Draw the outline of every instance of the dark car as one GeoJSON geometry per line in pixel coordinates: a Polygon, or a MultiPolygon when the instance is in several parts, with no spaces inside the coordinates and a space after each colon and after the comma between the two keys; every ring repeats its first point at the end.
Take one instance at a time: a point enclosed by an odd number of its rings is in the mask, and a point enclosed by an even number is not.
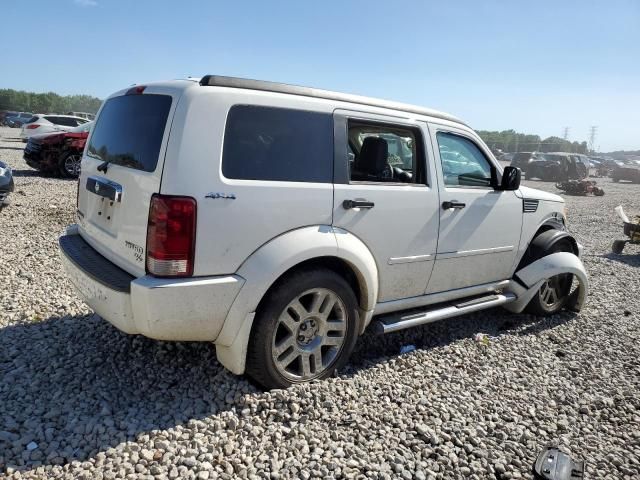
{"type": "Polygon", "coordinates": [[[6,164],[0,160],[0,209],[3,206],[10,192],[14,191],[14,185],[11,168],[6,164]]]}
{"type": "Polygon", "coordinates": [[[537,152],[520,152],[513,154],[510,165],[514,167],[520,168],[523,173],[526,173],[528,166],[531,162],[541,158],[541,154],[537,152]]]}
{"type": "Polygon", "coordinates": [[[93,122],[88,122],[69,131],[43,134],[30,137],[24,151],[25,162],[31,167],[41,172],[59,175],[66,178],[78,178],[80,171],[80,165],[85,144],[93,122]]]}
{"type": "Polygon", "coordinates": [[[24,124],[29,122],[34,116],[32,113],[21,112],[14,115],[6,116],[4,121],[7,126],[14,128],[20,128],[24,124]]]}
{"type": "Polygon", "coordinates": [[[630,162],[625,164],[619,165],[613,168],[610,175],[613,182],[619,182],[620,180],[629,181],[635,183],[640,183],[640,165],[635,164],[630,162]]]}
{"type": "Polygon", "coordinates": [[[533,161],[529,165],[526,174],[527,179],[537,178],[543,181],[564,181],[570,179],[585,179],[588,175],[589,169],[580,155],[561,152],[554,152],[540,155],[533,161]]]}
{"type": "Polygon", "coordinates": [[[13,117],[19,114],[17,113],[19,112],[11,111],[0,111],[0,126],[7,126],[6,119],[8,117],[13,117]]]}

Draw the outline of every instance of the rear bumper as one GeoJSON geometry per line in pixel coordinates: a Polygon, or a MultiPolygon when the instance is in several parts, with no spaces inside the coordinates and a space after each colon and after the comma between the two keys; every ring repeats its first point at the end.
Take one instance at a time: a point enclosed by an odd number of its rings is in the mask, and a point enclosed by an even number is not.
{"type": "Polygon", "coordinates": [[[223,325],[230,308],[245,280],[236,275],[179,279],[164,279],[147,276],[135,278],[106,259],[85,242],[78,233],[76,226],[71,226],[59,240],[60,256],[69,278],[84,301],[99,315],[119,329],[129,334],[140,334],[160,340],[192,341],[215,341],[223,325]]]}

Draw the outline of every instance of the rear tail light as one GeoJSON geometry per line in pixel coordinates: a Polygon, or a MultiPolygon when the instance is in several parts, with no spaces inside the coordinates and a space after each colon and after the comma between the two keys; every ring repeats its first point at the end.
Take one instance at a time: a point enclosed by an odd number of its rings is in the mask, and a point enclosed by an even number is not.
{"type": "Polygon", "coordinates": [[[40,125],[34,124],[30,124],[25,127],[28,129],[34,129],[39,128],[40,125]]]}
{"type": "Polygon", "coordinates": [[[172,196],[154,194],[151,199],[147,233],[147,246],[146,269],[149,274],[162,277],[176,277],[189,276],[193,274],[195,248],[196,220],[197,215],[196,202],[192,197],[172,196]]]}

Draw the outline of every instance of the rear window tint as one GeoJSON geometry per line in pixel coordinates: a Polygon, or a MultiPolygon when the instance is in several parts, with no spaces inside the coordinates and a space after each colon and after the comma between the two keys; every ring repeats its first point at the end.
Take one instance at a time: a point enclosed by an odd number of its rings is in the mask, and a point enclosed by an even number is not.
{"type": "Polygon", "coordinates": [[[230,108],[225,132],[223,152],[222,171],[225,177],[236,179],[331,183],[333,158],[333,131],[331,114],[288,109],[241,105],[230,108]]]}
{"type": "Polygon", "coordinates": [[[87,151],[88,155],[99,160],[123,166],[146,171],[154,171],[156,167],[166,124],[172,100],[170,96],[164,95],[142,94],[144,95],[127,95],[111,98],[104,105],[93,130],[87,151]]]}

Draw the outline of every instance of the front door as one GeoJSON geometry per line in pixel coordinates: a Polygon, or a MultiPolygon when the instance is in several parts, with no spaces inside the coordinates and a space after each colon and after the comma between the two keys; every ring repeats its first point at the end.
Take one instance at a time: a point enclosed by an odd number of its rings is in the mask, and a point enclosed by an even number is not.
{"type": "Polygon", "coordinates": [[[375,258],[379,276],[379,302],[423,295],[430,276],[436,251],[439,219],[439,201],[435,177],[436,173],[428,140],[428,129],[412,122],[361,113],[341,111],[335,114],[335,176],[333,225],[354,235],[364,242],[375,258]]]}
{"type": "Polygon", "coordinates": [[[431,279],[426,292],[433,293],[503,280],[511,277],[520,240],[522,221],[522,202],[513,191],[501,191],[494,188],[497,184],[499,175],[498,165],[494,163],[481,142],[467,131],[436,125],[430,125],[433,145],[436,152],[440,190],[440,225],[436,259],[431,279]]]}

